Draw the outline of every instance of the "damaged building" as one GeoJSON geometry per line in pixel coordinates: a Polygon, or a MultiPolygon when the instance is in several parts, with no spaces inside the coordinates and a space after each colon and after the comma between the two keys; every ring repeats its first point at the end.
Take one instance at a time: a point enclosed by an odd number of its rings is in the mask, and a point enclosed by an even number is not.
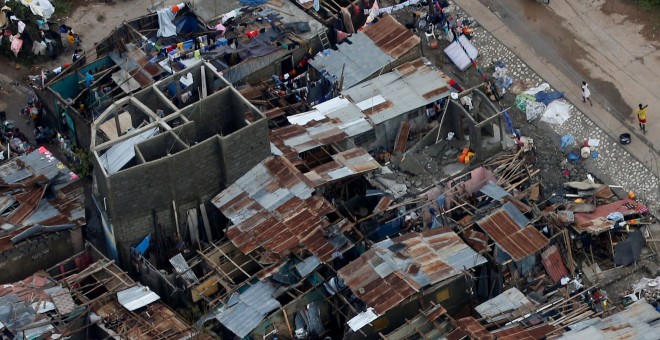
{"type": "MultiPolygon", "coordinates": [[[[102,216],[108,248],[114,259],[128,260],[129,245],[156,231],[163,237],[172,234],[181,239],[182,231],[180,220],[190,209],[199,210],[206,220],[205,205],[212,196],[236,180],[270,154],[267,136],[267,122],[259,110],[244,100],[232,86],[206,62],[159,81],[152,86],[114,103],[92,125],[93,143],[91,147],[95,163],[94,199],[102,216]]],[[[219,235],[212,234],[203,236],[208,243],[219,235]]]]}
{"type": "Polygon", "coordinates": [[[5,285],[0,292],[0,320],[3,324],[2,332],[5,336],[28,339],[47,338],[54,339],[65,337],[70,339],[131,338],[154,339],[214,339],[213,334],[201,332],[190,325],[165,304],[160,301],[160,297],[148,288],[137,283],[111,261],[90,245],[86,244],[82,251],[46,270],[37,272],[28,277],[9,285],[5,285]]]}
{"type": "Polygon", "coordinates": [[[85,210],[85,200],[82,183],[77,174],[74,173],[44,147],[41,147],[31,153],[6,160],[0,166],[0,212],[2,223],[0,234],[0,280],[5,283],[21,279],[38,270],[63,260],[82,250],[84,241],[82,228],[86,225],[85,210]]]}
{"type": "Polygon", "coordinates": [[[47,116],[48,124],[67,136],[74,145],[89,145],[91,136],[90,124],[113,103],[125,97],[147,89],[160,80],[205,61],[209,63],[229,81],[234,82],[244,79],[260,79],[291,68],[294,60],[300,59],[311,49],[318,50],[321,45],[318,33],[324,29],[322,25],[292,3],[288,3],[284,9],[268,4],[256,6],[243,6],[237,1],[224,1],[220,7],[208,2],[195,2],[178,9],[172,22],[175,31],[166,35],[160,30],[158,13],[149,14],[123,23],[116,28],[81,59],[56,74],[46,74],[43,88],[35,92],[52,115],[47,116]],[[210,9],[218,11],[226,11],[214,16],[209,16],[210,9]]]}

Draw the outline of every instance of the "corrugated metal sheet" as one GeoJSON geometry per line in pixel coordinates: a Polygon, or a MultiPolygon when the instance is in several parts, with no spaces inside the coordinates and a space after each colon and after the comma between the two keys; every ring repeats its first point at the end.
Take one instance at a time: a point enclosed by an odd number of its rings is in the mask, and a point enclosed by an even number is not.
{"type": "Polygon", "coordinates": [[[556,245],[554,245],[545,250],[542,254],[542,261],[543,265],[551,279],[556,283],[560,281],[562,277],[567,276],[568,272],[565,266],[560,253],[556,245]]]}
{"type": "Polygon", "coordinates": [[[271,130],[269,136],[271,141],[290,161],[295,162],[300,159],[299,154],[317,147],[334,143],[339,142],[349,137],[344,131],[337,126],[332,124],[321,124],[317,125],[311,124],[309,126],[291,125],[284,127],[271,130]]]}
{"type": "Polygon", "coordinates": [[[641,340],[660,339],[660,322],[658,322],[660,315],[652,306],[642,299],[629,306],[624,310],[609,316],[603,319],[589,319],[590,322],[583,327],[569,326],[572,330],[563,334],[559,339],[564,340],[600,340],[611,339],[641,340]]]}
{"type": "Polygon", "coordinates": [[[314,256],[309,256],[303,261],[295,265],[295,267],[298,273],[301,277],[304,277],[308,275],[314,271],[321,263],[320,259],[318,257],[314,256]]]}
{"type": "MultiPolygon", "coordinates": [[[[396,59],[391,57],[382,50],[365,34],[355,34],[349,38],[352,44],[344,43],[337,45],[337,51],[331,49],[329,55],[317,56],[308,62],[319,71],[324,70],[339,79],[344,69],[344,88],[349,88],[361,82],[373,74],[377,72],[386,65],[396,59]]],[[[380,26],[377,22],[373,27],[380,26]]]]}
{"type": "Polygon", "coordinates": [[[574,213],[575,223],[574,228],[579,232],[587,232],[591,234],[598,234],[610,230],[614,223],[613,221],[607,220],[607,215],[614,212],[620,212],[625,216],[627,215],[640,213],[642,214],[648,212],[648,208],[643,204],[633,200],[627,199],[623,199],[612,203],[599,206],[591,213],[574,213]]]}
{"type": "Polygon", "coordinates": [[[160,130],[156,127],[145,131],[129,138],[112,146],[104,153],[99,158],[102,165],[110,175],[119,171],[135,157],[135,151],[134,146],[141,142],[146,140],[158,134],[160,130]]]}
{"type": "Polygon", "coordinates": [[[519,326],[514,326],[509,328],[494,330],[492,334],[495,338],[499,340],[535,340],[537,339],[533,336],[526,330],[519,326]]]}
{"type": "Polygon", "coordinates": [[[238,299],[231,305],[222,308],[216,312],[216,319],[241,339],[250,333],[265,317],[270,312],[281,307],[280,303],[271,296],[275,292],[275,288],[269,284],[265,283],[259,281],[252,285],[244,292],[239,295],[238,299]]]}
{"type": "Polygon", "coordinates": [[[517,315],[515,316],[523,315],[531,311],[533,304],[516,288],[512,288],[474,308],[482,316],[492,321],[502,320],[508,316],[506,315],[517,315]]]}
{"type": "Polygon", "coordinates": [[[519,261],[528,256],[542,249],[548,243],[548,239],[541,233],[532,226],[524,226],[529,222],[523,214],[518,211],[511,203],[507,203],[501,208],[497,209],[488,216],[476,222],[507,254],[509,254],[514,260],[519,261]]]}
{"type": "MultiPolygon", "coordinates": [[[[489,340],[495,339],[495,337],[482,325],[473,317],[466,317],[455,321],[456,325],[463,333],[468,335],[470,339],[489,340]]],[[[449,338],[453,338],[450,335],[449,338]]]]}
{"type": "Polygon", "coordinates": [[[443,79],[445,75],[439,70],[431,66],[427,66],[425,59],[419,59],[414,61],[404,64],[392,71],[353,87],[343,90],[342,94],[353,102],[364,106],[373,98],[383,98],[378,100],[392,103],[386,107],[382,107],[372,113],[370,108],[363,110],[374,126],[411,111],[424,107],[428,104],[449,96],[450,88],[443,79]]]}
{"type": "Polygon", "coordinates": [[[489,182],[480,189],[479,190],[479,191],[488,196],[494,199],[499,200],[507,196],[510,196],[510,194],[500,186],[494,183],[489,182]]]}
{"type": "Polygon", "coordinates": [[[462,270],[471,268],[486,262],[484,258],[476,253],[464,243],[454,232],[447,228],[438,228],[421,233],[411,232],[397,238],[385,240],[373,245],[371,249],[358,258],[339,270],[338,275],[344,280],[346,285],[368,306],[373,307],[376,313],[383,314],[423,287],[435,284],[447,279],[461,274],[462,270]]]}
{"type": "Polygon", "coordinates": [[[363,33],[373,40],[378,47],[393,58],[398,58],[419,44],[421,40],[420,37],[414,34],[390,15],[385,14],[376,24],[365,26],[362,30],[363,33]]]}
{"type": "Polygon", "coordinates": [[[160,299],[158,295],[149,289],[149,287],[143,286],[138,285],[119,292],[117,294],[118,302],[127,309],[131,311],[141,308],[150,304],[160,299]]]}
{"type": "Polygon", "coordinates": [[[353,332],[357,331],[371,322],[377,319],[381,315],[374,313],[373,308],[368,308],[367,310],[358,314],[351,319],[347,323],[350,328],[353,332]]]}
{"type": "Polygon", "coordinates": [[[180,253],[169,259],[169,261],[175,269],[178,274],[182,274],[182,277],[190,283],[195,283],[199,281],[197,277],[188,264],[184,257],[180,253]]]}
{"type": "MultiPolygon", "coordinates": [[[[283,156],[271,156],[254,167],[229,187],[213,198],[212,202],[233,224],[227,231],[227,236],[245,255],[259,248],[271,252],[270,257],[276,260],[286,255],[293,249],[302,244],[322,261],[326,262],[332,259],[332,254],[341,250],[332,246],[330,235],[324,235],[324,231],[331,227],[332,222],[327,215],[336,211],[329,202],[320,196],[312,196],[314,185],[283,156]]],[[[344,225],[342,231],[351,227],[349,223],[344,225]]]]}
{"type": "Polygon", "coordinates": [[[316,187],[338,180],[372,171],[380,168],[380,164],[368,153],[363,148],[354,148],[331,156],[333,161],[321,165],[310,170],[305,175],[316,187]]]}
{"type": "Polygon", "coordinates": [[[328,144],[332,141],[339,141],[349,137],[353,137],[373,129],[372,125],[367,121],[366,117],[358,107],[347,99],[343,97],[337,97],[315,106],[314,110],[286,117],[294,127],[289,126],[279,129],[271,130],[271,141],[279,147],[283,145],[289,134],[301,135],[306,133],[309,135],[306,140],[314,140],[324,145],[328,144]],[[328,136],[328,131],[339,131],[333,133],[328,136]],[[300,126],[298,129],[294,126],[300,126]]]}

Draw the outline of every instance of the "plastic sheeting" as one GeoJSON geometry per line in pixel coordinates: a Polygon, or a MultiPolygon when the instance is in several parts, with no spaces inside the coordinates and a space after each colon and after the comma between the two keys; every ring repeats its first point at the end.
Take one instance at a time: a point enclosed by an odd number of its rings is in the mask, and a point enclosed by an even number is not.
{"type": "Polygon", "coordinates": [[[40,16],[47,20],[54,14],[55,10],[53,6],[49,0],[21,0],[22,4],[29,7],[34,15],[40,16]]]}
{"type": "Polygon", "coordinates": [[[544,105],[548,105],[555,100],[563,98],[564,96],[563,92],[557,91],[553,91],[549,92],[540,92],[535,95],[537,103],[538,102],[540,102],[546,104],[544,105]]]}
{"type": "Polygon", "coordinates": [[[472,65],[472,61],[478,57],[478,51],[464,35],[460,35],[459,40],[460,44],[455,41],[450,44],[444,51],[445,53],[459,69],[459,70],[464,71],[472,65]],[[461,46],[461,43],[464,48],[468,53],[465,52],[461,46]]]}
{"type": "Polygon", "coordinates": [[[534,101],[528,101],[526,105],[526,117],[528,122],[533,120],[543,115],[543,114],[546,110],[546,105],[543,103],[538,102],[534,101]]]}
{"type": "Polygon", "coordinates": [[[550,88],[549,84],[545,83],[544,83],[540,85],[541,86],[531,88],[523,92],[525,94],[535,96],[537,93],[546,91],[547,90],[550,88]]]}
{"type": "Polygon", "coordinates": [[[157,14],[158,14],[159,28],[157,32],[157,37],[170,37],[176,35],[176,26],[172,22],[176,15],[171,8],[165,8],[158,11],[157,14]]]}
{"type": "Polygon", "coordinates": [[[550,103],[547,107],[541,119],[543,121],[548,123],[557,125],[561,125],[570,118],[571,114],[571,106],[563,100],[557,100],[550,103]]]}

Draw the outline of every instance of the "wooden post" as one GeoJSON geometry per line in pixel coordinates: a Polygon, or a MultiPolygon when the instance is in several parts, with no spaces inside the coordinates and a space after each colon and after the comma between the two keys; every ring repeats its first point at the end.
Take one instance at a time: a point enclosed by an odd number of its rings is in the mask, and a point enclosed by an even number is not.
{"type": "Polygon", "coordinates": [[[283,307],[282,311],[286,324],[289,334],[292,339],[294,338],[294,335],[291,327],[290,324],[287,314],[285,309],[283,307]]]}

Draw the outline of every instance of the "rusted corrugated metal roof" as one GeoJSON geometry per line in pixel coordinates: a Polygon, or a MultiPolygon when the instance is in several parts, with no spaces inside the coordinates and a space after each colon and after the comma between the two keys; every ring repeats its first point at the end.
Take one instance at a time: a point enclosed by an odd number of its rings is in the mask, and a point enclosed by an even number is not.
{"type": "Polygon", "coordinates": [[[420,38],[391,16],[386,14],[374,25],[365,26],[361,32],[366,35],[382,50],[387,54],[394,58],[398,58],[420,43],[420,38]]]}
{"type": "Polygon", "coordinates": [[[495,330],[492,332],[492,336],[499,340],[535,340],[537,339],[520,326],[516,326],[507,328],[495,330]]]}
{"type": "Polygon", "coordinates": [[[7,250],[13,246],[9,240],[23,231],[27,227],[38,223],[44,226],[67,224],[81,226],[86,223],[84,211],[85,200],[82,186],[77,176],[58,160],[43,146],[31,153],[14,158],[0,166],[0,176],[3,186],[0,190],[0,195],[5,203],[2,208],[6,216],[0,218],[0,224],[9,223],[18,227],[12,230],[4,230],[0,235],[0,251],[7,250]],[[54,196],[44,194],[49,187],[55,192],[54,196]]]}
{"type": "Polygon", "coordinates": [[[312,169],[304,175],[316,186],[320,186],[331,182],[336,181],[352,176],[361,174],[375,170],[380,168],[380,164],[368,153],[363,148],[354,148],[331,156],[333,160],[312,169]]]}
{"type": "Polygon", "coordinates": [[[437,101],[449,96],[450,89],[445,79],[445,74],[440,70],[431,66],[429,61],[421,58],[402,65],[387,73],[342,91],[342,95],[349,99],[359,107],[365,107],[362,112],[367,115],[369,122],[374,126],[417,109],[423,109],[426,105],[437,101]],[[372,113],[372,103],[383,103],[375,106],[372,113]]]}
{"type": "Polygon", "coordinates": [[[624,310],[604,318],[590,319],[568,326],[571,330],[558,339],[566,340],[617,339],[635,340],[658,339],[658,334],[660,334],[660,324],[658,321],[660,314],[649,304],[643,298],[628,307],[624,310]]]}
{"type": "Polygon", "coordinates": [[[548,243],[548,239],[531,225],[524,227],[518,224],[520,219],[513,215],[508,211],[514,211],[510,208],[517,209],[507,202],[506,207],[498,208],[488,216],[476,222],[501,248],[515,260],[519,261],[528,256],[535,253],[540,250],[548,243]]]}
{"type": "Polygon", "coordinates": [[[385,240],[373,245],[371,249],[358,258],[339,270],[338,274],[355,294],[378,314],[383,314],[403,301],[421,288],[432,285],[461,274],[462,270],[472,268],[487,261],[471,249],[452,231],[448,228],[438,228],[421,233],[411,232],[397,238],[385,240]]]}
{"type": "Polygon", "coordinates": [[[471,339],[488,340],[496,339],[490,332],[473,317],[466,317],[455,321],[457,329],[446,337],[450,340],[457,339],[461,339],[467,336],[471,339]]]}
{"type": "Polygon", "coordinates": [[[632,214],[643,214],[648,212],[648,208],[644,205],[636,201],[629,199],[623,199],[612,203],[599,206],[591,213],[574,213],[575,223],[574,228],[579,232],[587,232],[591,234],[598,234],[610,230],[614,223],[613,221],[607,219],[607,217],[610,213],[619,212],[623,214],[624,216],[632,214]]]}
{"type": "Polygon", "coordinates": [[[329,261],[335,252],[340,252],[351,246],[338,239],[342,237],[341,233],[353,226],[345,220],[333,220],[326,215],[336,212],[333,206],[321,196],[312,195],[314,188],[313,184],[285,158],[280,156],[271,156],[257,165],[228,188],[212,199],[212,203],[234,224],[226,232],[227,237],[245,254],[260,248],[267,253],[263,256],[274,259],[280,258],[301,245],[325,262],[329,261]],[[339,226],[332,235],[327,235],[326,231],[333,226],[339,226]],[[340,245],[339,249],[333,245],[333,241],[340,245]]]}
{"type": "Polygon", "coordinates": [[[561,256],[556,245],[554,245],[545,250],[542,254],[542,261],[543,265],[551,279],[556,283],[560,281],[562,277],[567,276],[568,273],[561,256]]]}

